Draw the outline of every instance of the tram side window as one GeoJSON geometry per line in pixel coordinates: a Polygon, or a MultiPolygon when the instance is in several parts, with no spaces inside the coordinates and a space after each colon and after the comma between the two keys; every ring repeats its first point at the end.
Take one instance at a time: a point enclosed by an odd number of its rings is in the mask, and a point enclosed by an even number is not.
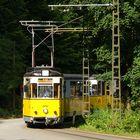
{"type": "Polygon", "coordinates": [[[97,91],[98,87],[97,84],[92,84],[90,88],[90,95],[97,95],[97,91]]]}
{"type": "Polygon", "coordinates": [[[76,81],[72,81],[70,82],[71,96],[82,96],[82,84],[80,82],[76,81]]]}
{"type": "Polygon", "coordinates": [[[105,87],[104,89],[105,85],[104,81],[102,81],[102,82],[102,95],[105,95],[105,87]]]}
{"type": "Polygon", "coordinates": [[[83,93],[82,89],[83,87],[82,86],[82,82],[78,82],[77,85],[78,88],[77,89],[78,96],[82,96],[82,91],[83,93]]]}
{"type": "Polygon", "coordinates": [[[98,81],[98,95],[101,95],[101,90],[102,92],[101,87],[101,81],[98,81]]]}
{"type": "Polygon", "coordinates": [[[71,96],[76,96],[76,89],[75,82],[73,81],[71,82],[70,83],[70,90],[71,96]]]}
{"type": "Polygon", "coordinates": [[[28,83],[24,86],[24,93],[25,91],[24,98],[30,98],[31,96],[31,85],[32,84],[28,83]]]}
{"type": "Polygon", "coordinates": [[[98,84],[98,95],[104,95],[104,82],[103,81],[99,81],[98,84]]]}
{"type": "Polygon", "coordinates": [[[33,84],[32,85],[32,98],[36,98],[37,96],[37,84],[35,83],[33,84]]]}
{"type": "Polygon", "coordinates": [[[109,83],[106,83],[106,95],[110,95],[110,87],[109,83]]]}
{"type": "Polygon", "coordinates": [[[60,98],[60,84],[55,83],[54,86],[54,98],[60,98]]]}

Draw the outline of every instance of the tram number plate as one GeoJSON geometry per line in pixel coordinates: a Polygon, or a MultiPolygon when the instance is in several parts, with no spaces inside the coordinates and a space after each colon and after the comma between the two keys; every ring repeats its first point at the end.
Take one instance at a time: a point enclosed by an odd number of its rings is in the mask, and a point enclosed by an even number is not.
{"type": "Polygon", "coordinates": [[[52,78],[40,78],[39,77],[38,82],[48,82],[48,83],[52,82],[52,78]]]}

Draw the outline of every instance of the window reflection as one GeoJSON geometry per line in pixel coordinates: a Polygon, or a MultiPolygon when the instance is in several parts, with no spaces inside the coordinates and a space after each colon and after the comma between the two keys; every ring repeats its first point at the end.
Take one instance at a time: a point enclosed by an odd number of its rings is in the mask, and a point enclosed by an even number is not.
{"type": "Polygon", "coordinates": [[[82,82],[77,81],[79,82],[76,81],[72,81],[71,80],[70,85],[71,96],[82,96],[82,82]]]}
{"type": "Polygon", "coordinates": [[[53,96],[52,87],[53,86],[38,86],[38,97],[42,97],[40,98],[45,97],[52,97],[53,96]]]}

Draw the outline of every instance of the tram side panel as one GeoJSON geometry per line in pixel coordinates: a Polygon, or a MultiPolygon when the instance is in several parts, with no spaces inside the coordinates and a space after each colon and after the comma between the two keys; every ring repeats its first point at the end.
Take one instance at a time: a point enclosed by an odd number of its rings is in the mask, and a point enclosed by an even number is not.
{"type": "MultiPolygon", "coordinates": [[[[65,80],[64,89],[64,95],[65,93],[64,102],[64,111],[65,117],[76,115],[82,115],[82,102],[83,104],[82,95],[82,80],[80,79],[76,79],[72,78],[74,79],[69,79],[65,80]]],[[[109,93],[105,93],[107,92],[105,88],[105,83],[106,82],[102,81],[93,80],[92,82],[91,80],[90,91],[90,105],[91,109],[103,109],[109,106],[111,107],[111,100],[110,91],[109,93]]]]}
{"type": "Polygon", "coordinates": [[[99,95],[101,96],[96,95],[94,96],[90,96],[90,99],[91,109],[103,109],[107,106],[108,102],[108,99],[106,98],[110,98],[104,95],[99,95]]]}
{"type": "Polygon", "coordinates": [[[66,81],[65,79],[64,90],[65,88],[64,93],[65,97],[64,104],[65,108],[64,113],[65,111],[65,117],[70,117],[74,115],[81,115],[82,113],[82,82],[80,80],[74,79],[67,79],[66,81]]]}
{"type": "Polygon", "coordinates": [[[111,107],[111,102],[112,104],[111,100],[112,101],[110,93],[110,87],[108,87],[106,86],[106,82],[104,81],[91,80],[90,91],[90,99],[91,109],[103,109],[107,107],[111,107]]]}

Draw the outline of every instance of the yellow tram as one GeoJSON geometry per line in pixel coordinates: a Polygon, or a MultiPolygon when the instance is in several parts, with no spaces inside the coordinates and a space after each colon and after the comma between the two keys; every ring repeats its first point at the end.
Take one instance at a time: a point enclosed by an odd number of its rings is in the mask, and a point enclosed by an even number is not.
{"type": "MultiPolygon", "coordinates": [[[[24,76],[23,105],[23,116],[25,123],[29,126],[36,123],[44,123],[47,125],[51,125],[55,124],[62,123],[65,118],[75,115],[82,115],[82,75],[74,74],[63,74],[63,75],[58,71],[52,68],[42,67],[35,67],[30,69],[29,69],[24,76]]],[[[102,86],[104,86],[102,81],[98,82],[97,80],[91,84],[91,88],[94,89],[94,93],[90,90],[91,93],[90,98],[90,104],[91,108],[97,108],[97,107],[101,108],[105,107],[105,105],[109,103],[111,104],[111,102],[108,98],[111,96],[107,95],[103,95],[104,89],[102,86]]]]}
{"type": "Polygon", "coordinates": [[[64,102],[63,97],[64,96],[62,90],[63,92],[63,86],[62,81],[63,83],[62,74],[57,71],[51,69],[41,68],[33,68],[27,72],[24,76],[24,88],[23,107],[23,113],[24,121],[29,125],[33,123],[40,123],[53,124],[58,123],[62,121],[64,115],[63,106],[64,102]]]}

